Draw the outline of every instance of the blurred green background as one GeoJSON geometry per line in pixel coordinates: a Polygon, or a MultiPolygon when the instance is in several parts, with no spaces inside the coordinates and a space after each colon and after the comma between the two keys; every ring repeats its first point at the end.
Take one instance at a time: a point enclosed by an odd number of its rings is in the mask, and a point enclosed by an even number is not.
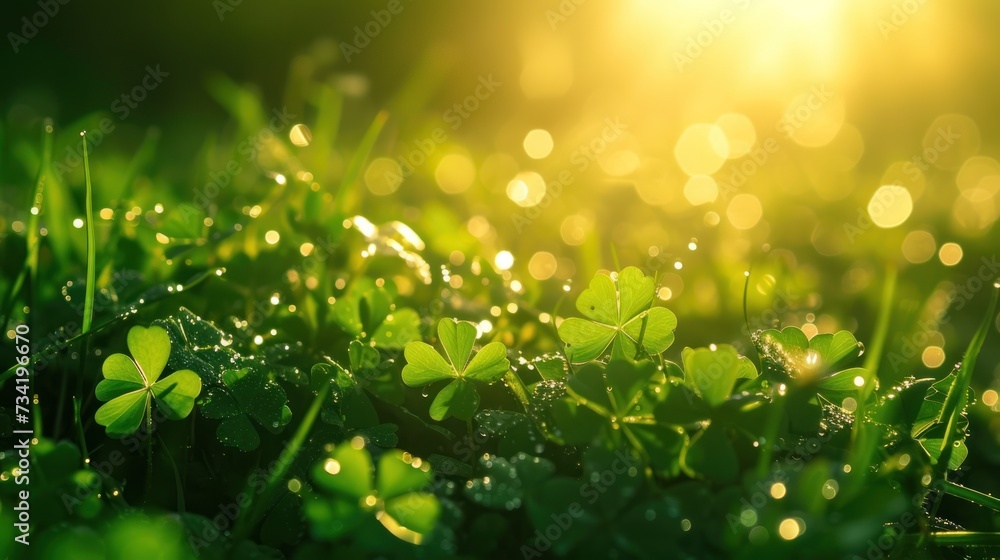
{"type": "MultiPolygon", "coordinates": [[[[0,99],[4,120],[0,168],[0,239],[23,236],[38,159],[38,135],[43,117],[52,117],[57,131],[53,161],[65,163],[79,144],[78,131],[110,119],[116,129],[91,150],[98,207],[125,221],[120,235],[175,238],[149,210],[162,203],[166,215],[192,200],[234,158],[254,173],[240,173],[206,214],[205,234],[251,220],[286,183],[305,192],[301,211],[327,226],[356,213],[380,223],[401,219],[426,241],[431,270],[492,265],[519,309],[482,301],[480,320],[558,323],[557,301],[598,270],[633,264],[658,277],[660,298],[681,318],[676,349],[727,341],[749,349],[743,317],[744,272],[751,268],[746,314],[751,329],[791,323],[813,333],[847,328],[869,341],[888,268],[900,271],[891,331],[880,376],[889,384],[907,375],[940,377],[960,358],[997,270],[1000,170],[995,100],[1000,92],[1000,51],[996,29],[1000,6],[991,2],[730,0],[601,2],[594,0],[487,3],[412,1],[233,3],[225,2],[98,3],[69,0],[32,38],[5,49],[0,99]],[[389,118],[357,180],[336,189],[372,120],[383,109],[389,118]],[[240,143],[258,134],[273,108],[296,115],[257,154],[244,160],[240,143]],[[117,101],[142,83],[149,65],[169,74],[123,117],[117,101]],[[344,99],[338,120],[328,114],[333,99],[344,99]]],[[[41,266],[52,282],[39,297],[56,299],[61,286],[82,274],[82,232],[72,229],[83,210],[82,167],[69,165],[41,222],[51,237],[63,236],[41,266]]],[[[971,465],[997,465],[1000,424],[995,415],[1000,379],[995,329],[978,365],[971,465]]],[[[268,249],[267,232],[281,232],[281,244],[306,242],[286,215],[202,252],[193,264],[223,264],[231,255],[268,249]]],[[[2,6],[4,33],[23,34],[23,19],[42,10],[36,2],[18,0],[2,6]]],[[[162,258],[141,267],[153,279],[181,278],[162,258]]],[[[973,468],[968,484],[993,491],[985,469],[973,468]]],[[[399,274],[396,288],[406,296],[420,286],[399,274]]],[[[467,273],[456,272],[446,282],[460,295],[467,273]]],[[[101,256],[119,270],[121,258],[101,256]]]]}

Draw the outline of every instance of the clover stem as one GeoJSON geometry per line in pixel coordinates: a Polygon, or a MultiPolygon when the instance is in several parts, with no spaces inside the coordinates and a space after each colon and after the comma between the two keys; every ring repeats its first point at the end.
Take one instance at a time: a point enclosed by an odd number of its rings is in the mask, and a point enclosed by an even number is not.
{"type": "Polygon", "coordinates": [[[147,502],[152,486],[153,465],[152,450],[152,416],[151,412],[152,398],[150,394],[147,394],[146,401],[146,429],[147,451],[147,468],[146,489],[145,496],[147,502]]]}
{"type": "Polygon", "coordinates": [[[779,394],[772,388],[776,396],[772,402],[770,409],[763,443],[761,453],[757,467],[757,476],[761,479],[766,477],[770,469],[772,461],[773,453],[785,407],[785,397],[779,394]]]}
{"type": "Polygon", "coordinates": [[[78,398],[74,395],[73,399],[74,417],[74,421],[77,431],[80,447],[85,464],[90,459],[80,415],[81,404],[78,398]]]}
{"type": "Polygon", "coordinates": [[[515,372],[508,370],[504,377],[507,386],[523,407],[526,413],[529,411],[530,402],[530,398],[523,383],[515,372]]]}

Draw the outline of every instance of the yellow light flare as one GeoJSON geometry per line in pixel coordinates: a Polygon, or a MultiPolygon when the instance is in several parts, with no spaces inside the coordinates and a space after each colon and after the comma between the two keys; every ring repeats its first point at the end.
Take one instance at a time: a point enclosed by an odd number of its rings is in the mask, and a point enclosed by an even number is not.
{"type": "Polygon", "coordinates": [[[533,129],[527,133],[523,141],[523,147],[527,155],[533,159],[542,159],[551,154],[554,146],[554,142],[552,136],[547,130],[541,129],[533,129]]]}
{"type": "Polygon", "coordinates": [[[684,195],[690,204],[696,206],[715,202],[718,197],[719,190],[715,179],[707,175],[696,175],[689,178],[684,187],[684,195]]]}
{"type": "Polygon", "coordinates": [[[913,210],[913,203],[911,195],[906,188],[895,185],[887,185],[878,188],[869,201],[867,208],[869,216],[877,227],[888,229],[901,225],[908,219],[913,210]]]}
{"type": "Polygon", "coordinates": [[[556,272],[558,264],[556,257],[550,252],[541,251],[533,254],[528,264],[528,269],[531,276],[537,280],[546,280],[552,277],[556,272]]]}
{"type": "Polygon", "coordinates": [[[475,181],[476,175],[475,165],[468,156],[458,153],[451,153],[442,158],[435,170],[435,179],[440,189],[444,192],[450,194],[457,194],[467,191],[475,181]]]}
{"type": "Polygon", "coordinates": [[[508,183],[506,191],[508,198],[520,206],[525,207],[529,207],[537,205],[542,199],[546,192],[546,185],[544,180],[541,175],[535,172],[522,172],[508,183]]]}
{"type": "Polygon", "coordinates": [[[509,270],[513,265],[515,260],[513,255],[510,251],[504,250],[497,253],[494,259],[494,263],[497,269],[501,271],[509,270]]]}
{"type": "Polygon", "coordinates": [[[306,147],[311,143],[312,137],[310,129],[304,124],[295,124],[289,132],[289,137],[292,144],[298,147],[306,147]]]}
{"type": "Polygon", "coordinates": [[[364,182],[366,187],[374,194],[380,196],[385,196],[396,192],[404,180],[402,169],[396,160],[384,157],[380,157],[373,160],[367,168],[364,174],[364,182]]]}
{"type": "Polygon", "coordinates": [[[949,242],[942,245],[938,254],[940,261],[947,266],[953,266],[958,264],[963,258],[963,248],[958,244],[953,242],[949,242]]]}
{"type": "Polygon", "coordinates": [[[699,123],[687,127],[680,136],[675,144],[674,155],[681,169],[690,176],[701,175],[711,175],[720,169],[729,156],[729,144],[725,133],[722,128],[714,124],[699,123]]]}
{"type": "Polygon", "coordinates": [[[909,262],[915,264],[920,264],[929,261],[934,255],[936,251],[936,242],[933,235],[926,231],[920,230],[916,230],[907,234],[902,243],[902,252],[905,259],[909,262]]]}
{"type": "Polygon", "coordinates": [[[715,124],[724,132],[728,145],[728,157],[731,159],[739,158],[749,153],[751,149],[756,141],[756,130],[752,121],[745,115],[738,113],[726,113],[716,119],[715,124]]]}
{"type": "Polygon", "coordinates": [[[761,220],[763,213],[763,209],[760,201],[756,196],[745,193],[734,195],[727,208],[726,213],[727,218],[733,226],[737,229],[745,230],[753,228],[761,220]]]}
{"type": "Polygon", "coordinates": [[[943,348],[936,346],[928,346],[922,351],[921,359],[924,365],[929,368],[936,368],[941,366],[944,362],[946,357],[943,348]]]}

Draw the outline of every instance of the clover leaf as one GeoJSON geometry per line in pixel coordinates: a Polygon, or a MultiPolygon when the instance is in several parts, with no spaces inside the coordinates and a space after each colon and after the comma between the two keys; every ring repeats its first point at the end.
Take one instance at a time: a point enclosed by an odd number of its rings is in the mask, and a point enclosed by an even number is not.
{"type": "Polygon", "coordinates": [[[567,397],[552,404],[552,412],[559,429],[558,433],[566,444],[588,444],[602,432],[613,439],[622,434],[630,445],[644,453],[658,470],[667,474],[676,474],[678,470],[677,457],[687,438],[682,429],[657,423],[653,415],[654,405],[659,393],[667,388],[661,382],[661,374],[652,362],[633,363],[628,360],[612,360],[606,367],[596,364],[586,364],[566,381],[567,397]]]}
{"type": "Polygon", "coordinates": [[[433,474],[429,463],[399,450],[391,450],[380,456],[376,473],[370,453],[365,450],[363,438],[355,437],[350,442],[338,446],[326,457],[317,462],[311,470],[313,487],[305,502],[305,514],[310,523],[314,537],[325,540],[335,540],[346,534],[371,534],[366,531],[376,520],[395,537],[413,544],[420,544],[424,538],[435,526],[441,509],[437,497],[422,490],[432,482],[433,474]]]}
{"type": "Polygon", "coordinates": [[[238,448],[243,451],[250,451],[257,448],[260,443],[260,438],[257,431],[251,422],[251,418],[270,432],[277,432],[291,421],[292,413],[287,404],[287,397],[283,389],[265,374],[252,369],[245,368],[236,370],[228,370],[222,376],[223,385],[208,389],[201,411],[206,418],[222,420],[216,430],[217,439],[225,445],[238,448]]]}
{"type": "Polygon", "coordinates": [[[718,345],[711,348],[685,348],[682,354],[685,376],[685,383],[710,406],[718,405],[727,399],[732,392],[739,378],[754,379],[757,375],[757,370],[749,359],[738,354],[734,347],[727,345],[718,345]]]}
{"type": "Polygon", "coordinates": [[[808,338],[802,330],[796,327],[786,327],[780,330],[770,329],[755,333],[754,340],[760,355],[763,369],[772,378],[792,378],[802,384],[815,384],[820,393],[832,393],[855,392],[873,381],[870,371],[859,367],[847,368],[846,366],[863,352],[863,347],[850,332],[824,333],[808,338]]]}
{"type": "Polygon", "coordinates": [[[420,339],[420,315],[411,308],[398,308],[392,303],[393,295],[384,287],[379,286],[369,277],[361,277],[350,286],[345,294],[337,299],[332,309],[332,320],[343,330],[352,336],[366,338],[382,349],[391,350],[401,349],[408,343],[420,339]]]}
{"type": "Polygon", "coordinates": [[[193,371],[181,370],[161,379],[161,375],[170,355],[171,344],[166,330],[157,326],[147,327],[135,326],[130,329],[127,336],[127,345],[134,359],[117,352],[106,359],[102,367],[104,378],[96,387],[96,396],[101,401],[108,401],[96,411],[95,419],[110,436],[121,436],[133,433],[137,430],[146,416],[150,413],[153,400],[161,412],[169,419],[182,419],[189,415],[202,388],[201,378],[193,371]]]}
{"type": "Polygon", "coordinates": [[[567,356],[573,364],[577,364],[595,360],[610,350],[612,358],[635,358],[643,350],[651,355],[660,354],[674,342],[674,331],[677,325],[676,316],[666,308],[651,306],[655,293],[654,280],[635,267],[627,267],[619,273],[595,275],[588,289],[584,290],[576,302],[577,309],[588,319],[568,318],[558,327],[558,334],[566,345],[567,356]]]}
{"type": "Polygon", "coordinates": [[[447,357],[447,361],[431,346],[423,342],[413,342],[407,345],[404,352],[407,363],[402,372],[403,383],[412,387],[422,386],[442,380],[454,379],[437,394],[430,408],[430,414],[433,419],[440,421],[451,416],[464,420],[470,420],[479,406],[479,396],[471,381],[490,383],[502,378],[510,368],[506,348],[501,342],[492,342],[482,347],[473,358],[472,352],[478,329],[472,323],[443,318],[438,325],[438,336],[447,357]]]}

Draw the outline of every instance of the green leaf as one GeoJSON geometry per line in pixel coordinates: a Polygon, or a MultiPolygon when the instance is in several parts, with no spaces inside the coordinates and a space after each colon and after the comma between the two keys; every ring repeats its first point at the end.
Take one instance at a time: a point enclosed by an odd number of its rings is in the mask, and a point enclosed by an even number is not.
{"type": "Polygon", "coordinates": [[[397,450],[388,451],[380,458],[377,473],[361,438],[356,437],[351,442],[337,446],[331,453],[313,465],[310,476],[315,484],[305,503],[305,514],[310,524],[313,536],[322,540],[335,540],[348,533],[368,527],[363,523],[372,523],[377,520],[388,532],[399,539],[412,544],[420,544],[428,533],[434,530],[442,507],[435,496],[424,491],[434,478],[429,463],[397,450]]]}
{"type": "Polygon", "coordinates": [[[719,345],[714,349],[706,348],[692,349],[686,347],[682,353],[685,375],[685,383],[710,406],[716,406],[722,403],[731,395],[738,378],[752,376],[749,371],[753,366],[745,357],[741,357],[731,345],[719,345]]]}
{"type": "Polygon", "coordinates": [[[487,507],[509,511],[521,506],[526,488],[541,483],[555,472],[555,466],[548,460],[520,453],[508,460],[501,457],[494,457],[488,454],[478,458],[480,477],[472,478],[465,486],[465,494],[474,503],[487,507]]]}
{"type": "Polygon", "coordinates": [[[402,372],[403,382],[409,386],[420,386],[457,376],[456,372],[433,347],[423,342],[414,342],[407,345],[404,351],[404,355],[407,363],[402,372]]]}
{"type": "Polygon", "coordinates": [[[432,482],[432,477],[429,469],[425,468],[423,460],[416,459],[409,454],[398,450],[391,450],[382,455],[379,460],[376,487],[379,496],[385,500],[397,497],[407,493],[421,490],[432,482]]]}
{"type": "Polygon", "coordinates": [[[109,436],[124,436],[135,432],[140,426],[145,415],[145,409],[147,398],[147,392],[143,390],[130,393],[117,397],[101,406],[95,414],[95,420],[98,424],[106,427],[106,431],[109,436]]]}
{"type": "Polygon", "coordinates": [[[171,346],[170,340],[166,330],[157,326],[148,327],[136,326],[130,329],[127,335],[127,343],[129,350],[149,386],[156,382],[166,365],[169,358],[171,346]]]}
{"type": "Polygon", "coordinates": [[[739,472],[739,464],[736,451],[726,435],[723,429],[711,423],[709,426],[694,436],[685,450],[681,459],[685,469],[695,475],[700,475],[717,483],[730,483],[736,480],[739,472]]]}
{"type": "Polygon", "coordinates": [[[420,316],[414,309],[404,308],[394,311],[388,315],[371,336],[371,341],[381,348],[391,350],[404,348],[409,343],[420,339],[421,335],[420,328],[420,316]]]}
{"type": "Polygon", "coordinates": [[[438,325],[438,337],[445,351],[445,354],[456,373],[464,371],[470,357],[476,337],[477,331],[476,327],[471,322],[448,320],[441,320],[438,325]]]}
{"type": "Polygon", "coordinates": [[[337,446],[329,456],[315,464],[312,469],[312,478],[318,487],[337,496],[360,500],[373,492],[374,488],[372,477],[374,467],[369,453],[360,446],[355,446],[355,440],[337,446]]]}
{"type": "Polygon", "coordinates": [[[597,274],[591,281],[589,288],[583,291],[577,300],[576,307],[587,319],[569,318],[563,321],[558,329],[558,334],[566,345],[567,358],[574,364],[583,363],[597,359],[611,350],[611,356],[617,358],[634,358],[643,351],[651,355],[656,355],[666,350],[673,342],[677,321],[673,313],[664,308],[651,307],[655,293],[654,280],[635,267],[628,267],[611,275],[597,274]]]}
{"type": "Polygon", "coordinates": [[[558,400],[552,404],[551,412],[559,429],[558,433],[565,443],[569,445],[578,445],[589,444],[606,424],[606,418],[593,410],[573,400],[558,400]]]}
{"type": "Polygon", "coordinates": [[[823,378],[818,382],[818,387],[825,391],[833,391],[852,392],[861,390],[870,380],[871,376],[869,371],[860,367],[856,367],[843,370],[823,378]],[[858,383],[860,377],[861,384],[858,383]]]}
{"type": "Polygon", "coordinates": [[[480,397],[471,383],[460,379],[456,379],[444,387],[435,398],[430,407],[430,415],[434,420],[441,421],[451,416],[455,417],[461,420],[470,420],[478,408],[480,397]]]}
{"type": "Polygon", "coordinates": [[[488,343],[470,360],[478,330],[472,323],[445,318],[438,323],[438,333],[447,361],[429,345],[419,341],[408,344],[403,352],[407,362],[402,372],[403,382],[409,386],[420,386],[450,378],[456,379],[440,392],[431,404],[430,413],[432,418],[439,421],[451,416],[465,420],[471,419],[479,406],[479,396],[470,381],[489,383],[503,377],[510,369],[506,346],[498,342],[488,343]]]}
{"type": "Polygon", "coordinates": [[[492,342],[483,347],[466,367],[463,377],[477,381],[488,383],[498,380],[510,369],[506,348],[501,342],[492,342]]]}
{"type": "Polygon", "coordinates": [[[250,420],[251,418],[267,430],[277,432],[291,421],[291,412],[287,405],[287,397],[283,389],[266,375],[255,370],[245,369],[229,370],[222,375],[222,386],[210,388],[206,393],[206,397],[202,407],[202,415],[208,418],[224,420],[219,425],[216,433],[219,440],[225,444],[246,451],[251,451],[259,445],[259,435],[250,420]]]}
{"type": "Polygon", "coordinates": [[[873,380],[869,372],[856,372],[852,375],[839,375],[850,363],[859,357],[863,349],[851,332],[843,331],[815,335],[810,340],[802,330],[796,327],[786,327],[780,331],[774,329],[757,332],[753,337],[761,359],[763,369],[773,377],[781,379],[790,377],[806,384],[816,384],[821,392],[856,391],[858,387],[850,385],[855,377],[860,376],[867,381],[873,380]]]}
{"type": "Polygon", "coordinates": [[[161,379],[151,387],[152,393],[158,407],[169,419],[176,420],[187,417],[191,412],[202,387],[201,378],[195,373],[189,370],[181,370],[161,379]]]}
{"type": "Polygon", "coordinates": [[[201,377],[189,370],[181,370],[161,379],[161,374],[168,361],[171,350],[170,338],[166,330],[158,326],[146,327],[134,326],[127,334],[127,344],[136,361],[123,354],[113,354],[106,359],[102,366],[103,379],[94,390],[98,400],[108,401],[97,410],[95,418],[99,425],[105,426],[109,436],[121,436],[133,433],[139,428],[146,414],[146,409],[151,399],[156,402],[158,408],[167,418],[176,420],[188,417],[202,388],[201,377]]]}

